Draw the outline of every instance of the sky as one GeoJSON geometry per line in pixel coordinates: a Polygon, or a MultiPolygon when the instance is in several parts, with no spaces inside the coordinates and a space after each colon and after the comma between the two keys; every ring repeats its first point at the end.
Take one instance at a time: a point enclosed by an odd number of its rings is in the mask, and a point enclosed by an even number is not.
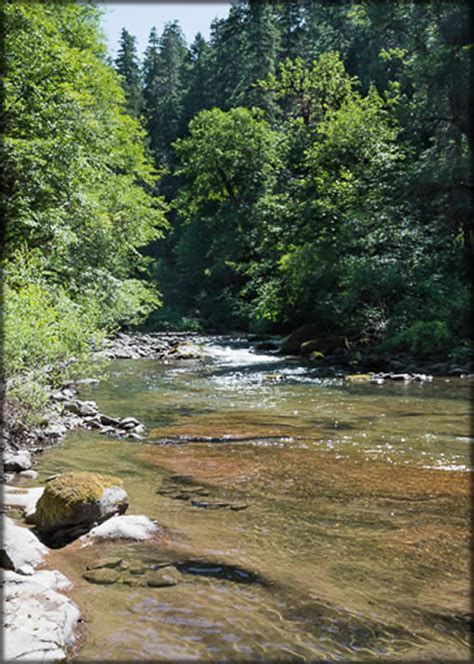
{"type": "Polygon", "coordinates": [[[124,27],[137,38],[137,47],[139,55],[142,55],[147,43],[150,30],[154,25],[157,29],[159,35],[162,31],[166,21],[178,20],[188,42],[192,42],[198,31],[207,39],[210,33],[210,25],[213,19],[226,17],[231,6],[229,2],[222,1],[206,2],[195,1],[191,2],[163,2],[159,1],[151,2],[101,2],[100,6],[105,12],[102,18],[102,26],[108,41],[110,53],[115,55],[121,30],[124,27]]]}

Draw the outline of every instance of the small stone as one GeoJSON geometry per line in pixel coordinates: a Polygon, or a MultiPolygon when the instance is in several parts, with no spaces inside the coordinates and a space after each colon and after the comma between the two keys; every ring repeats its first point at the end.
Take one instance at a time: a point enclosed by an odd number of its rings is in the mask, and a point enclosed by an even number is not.
{"type": "Polygon", "coordinates": [[[348,375],[344,376],[344,380],[349,383],[357,383],[370,382],[372,379],[372,374],[351,374],[353,375],[348,375]]]}
{"type": "Polygon", "coordinates": [[[136,433],[130,433],[125,436],[129,439],[138,440],[142,440],[142,436],[136,433]]]}
{"type": "Polygon", "coordinates": [[[137,587],[143,587],[147,585],[144,577],[127,577],[123,579],[122,583],[128,586],[137,587]]]}
{"type": "Polygon", "coordinates": [[[102,424],[98,417],[94,416],[96,417],[89,418],[91,419],[86,418],[87,424],[88,427],[96,429],[103,429],[102,424]]]}
{"type": "Polygon", "coordinates": [[[75,400],[77,401],[65,402],[64,409],[77,415],[83,416],[83,417],[96,415],[98,410],[95,402],[91,401],[85,401],[75,400]]]}
{"type": "Polygon", "coordinates": [[[138,565],[133,565],[128,567],[128,573],[134,576],[139,576],[145,574],[146,568],[142,566],[138,565]]]}
{"type": "Polygon", "coordinates": [[[26,470],[22,471],[19,473],[20,477],[27,479],[31,479],[33,480],[37,478],[38,476],[38,472],[34,470],[30,469],[31,470],[26,470]]]}
{"type": "Polygon", "coordinates": [[[4,469],[8,471],[13,471],[17,472],[31,469],[31,454],[26,450],[21,450],[16,452],[12,451],[5,451],[3,457],[3,461],[4,469]]]}
{"type": "Polygon", "coordinates": [[[183,500],[185,501],[190,499],[191,495],[185,492],[181,491],[177,491],[169,495],[170,498],[177,500],[183,500]]]}
{"type": "Polygon", "coordinates": [[[412,380],[410,375],[406,373],[402,373],[398,374],[393,373],[388,376],[390,380],[399,381],[408,381],[412,380]]]}
{"type": "Polygon", "coordinates": [[[173,566],[173,561],[169,560],[164,560],[162,561],[154,562],[152,568],[152,570],[158,570],[167,567],[173,566]]]}
{"type": "Polygon", "coordinates": [[[44,430],[44,434],[49,437],[55,438],[59,438],[65,434],[67,430],[66,426],[62,424],[58,423],[50,423],[44,430]]]}
{"type": "Polygon", "coordinates": [[[177,585],[182,580],[182,576],[175,567],[169,566],[159,569],[150,571],[145,575],[146,582],[149,587],[168,587],[177,585]]]}
{"type": "Polygon", "coordinates": [[[130,428],[133,428],[141,423],[136,419],[132,417],[128,417],[120,420],[119,424],[121,428],[129,428],[129,424],[133,426],[130,428]]]}
{"type": "Polygon", "coordinates": [[[109,416],[105,414],[100,414],[99,417],[101,424],[108,426],[115,426],[113,427],[119,426],[120,422],[118,419],[109,416]]]}
{"type": "Polygon", "coordinates": [[[467,373],[468,372],[464,369],[459,367],[454,367],[449,370],[448,375],[454,377],[460,377],[467,373]]]}
{"type": "Polygon", "coordinates": [[[212,509],[216,509],[229,507],[229,504],[230,503],[216,500],[214,501],[210,501],[192,500],[191,502],[194,506],[202,508],[212,509]]]}
{"type": "Polygon", "coordinates": [[[101,429],[101,433],[105,435],[113,436],[114,435],[118,436],[119,434],[115,428],[111,426],[107,426],[109,427],[104,427],[101,429]]]}
{"type": "Polygon", "coordinates": [[[95,402],[93,401],[83,401],[81,407],[80,414],[83,416],[92,415],[96,415],[98,412],[98,408],[95,402]]]}
{"type": "Polygon", "coordinates": [[[54,401],[59,402],[64,402],[69,400],[74,396],[72,392],[69,390],[66,390],[62,391],[55,392],[51,395],[51,399],[54,401]]]}
{"type": "Polygon", "coordinates": [[[242,503],[233,503],[229,505],[229,508],[234,511],[240,511],[248,508],[248,504],[242,503]]]}
{"type": "Polygon", "coordinates": [[[113,569],[119,567],[123,570],[122,563],[124,562],[122,558],[116,557],[112,557],[110,558],[106,558],[102,559],[96,564],[91,566],[87,566],[86,570],[93,570],[97,569],[108,568],[113,569]]]}
{"type": "Polygon", "coordinates": [[[82,575],[84,579],[92,583],[102,585],[110,585],[117,582],[120,578],[120,574],[113,569],[107,568],[100,568],[87,571],[82,575]]]}

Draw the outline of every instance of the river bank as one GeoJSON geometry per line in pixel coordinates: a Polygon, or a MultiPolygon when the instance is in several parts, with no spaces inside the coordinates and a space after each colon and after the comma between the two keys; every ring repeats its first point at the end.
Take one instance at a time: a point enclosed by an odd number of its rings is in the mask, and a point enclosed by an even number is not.
{"type": "MultiPolygon", "coordinates": [[[[79,607],[63,593],[72,587],[72,581],[48,563],[50,550],[38,532],[23,526],[2,514],[4,536],[1,550],[2,586],[7,609],[4,615],[4,653],[6,661],[30,659],[64,660],[77,644],[77,633],[83,620],[79,607]]],[[[114,418],[100,412],[95,401],[78,399],[78,393],[84,386],[97,384],[99,379],[85,378],[64,383],[60,388],[49,386],[47,403],[37,415],[38,424],[30,427],[24,423],[15,405],[5,399],[2,427],[3,477],[3,509],[33,524],[38,502],[44,492],[44,488],[22,489],[22,483],[37,480],[39,473],[32,467],[44,450],[61,443],[68,432],[79,429],[99,432],[104,435],[141,441],[145,432],[144,426],[135,418],[130,416],[114,418]]],[[[139,339],[128,335],[120,334],[107,344],[96,360],[123,358],[144,357],[165,361],[167,357],[190,356],[190,351],[184,343],[186,335],[161,334],[158,339],[152,335],[141,335],[139,339]]],[[[138,517],[138,522],[121,521],[106,537],[140,538],[154,532],[157,527],[144,517],[138,517]]],[[[116,511],[112,508],[108,517],[112,517],[116,511]]]]}
{"type": "MultiPolygon", "coordinates": [[[[26,426],[15,407],[6,398],[3,417],[2,436],[4,481],[10,481],[13,477],[12,473],[27,473],[31,478],[32,455],[41,454],[44,449],[60,443],[67,432],[78,428],[95,429],[105,435],[140,439],[145,433],[143,425],[132,414],[119,420],[99,411],[95,402],[78,399],[78,391],[84,386],[97,384],[100,380],[92,378],[85,378],[74,381],[68,381],[59,388],[49,387],[48,402],[37,415],[38,425],[26,426]]],[[[355,346],[346,347],[323,340],[322,342],[307,340],[308,335],[298,330],[287,338],[265,337],[254,335],[241,335],[235,337],[248,345],[250,352],[269,352],[273,354],[299,358],[304,365],[313,367],[321,377],[344,378],[352,382],[367,381],[380,384],[386,381],[415,382],[430,381],[434,376],[447,379],[459,377],[471,381],[474,377],[472,361],[462,364],[452,361],[424,361],[402,353],[390,356],[355,346]],[[325,352],[319,352],[315,348],[322,348],[325,352]]],[[[107,341],[105,347],[96,355],[97,361],[123,359],[152,359],[166,362],[178,360],[199,360],[202,356],[202,344],[208,337],[199,333],[183,332],[130,333],[121,332],[107,341]]],[[[277,374],[268,376],[269,381],[282,378],[277,374]]],[[[214,339],[223,339],[224,335],[214,335],[214,339]]]]}

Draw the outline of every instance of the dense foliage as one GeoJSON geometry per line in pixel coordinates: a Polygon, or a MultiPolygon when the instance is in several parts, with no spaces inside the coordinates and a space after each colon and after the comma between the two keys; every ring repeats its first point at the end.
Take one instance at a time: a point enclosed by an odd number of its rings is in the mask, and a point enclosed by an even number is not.
{"type": "Polygon", "coordinates": [[[156,102],[150,101],[144,113],[157,165],[169,168],[161,190],[172,204],[172,233],[152,251],[158,258],[157,276],[164,293],[165,307],[161,315],[175,322],[182,316],[206,327],[284,331],[306,322],[317,322],[323,329],[419,354],[452,352],[468,336],[469,282],[468,262],[472,253],[470,162],[474,135],[469,118],[472,45],[467,2],[317,2],[259,3],[240,0],[232,5],[228,18],[214,21],[209,42],[198,36],[186,55],[183,39],[176,24],[168,25],[160,39],[153,30],[143,68],[148,74],[151,62],[160,59],[159,71],[171,72],[167,87],[156,86],[156,102]]]}
{"type": "Polygon", "coordinates": [[[6,34],[5,53],[6,67],[3,154],[7,223],[4,254],[5,366],[7,377],[26,371],[63,378],[66,370],[78,371],[109,330],[127,323],[137,323],[160,303],[158,292],[146,280],[147,262],[139,248],[160,237],[166,223],[163,201],[151,194],[157,174],[144,149],[145,134],[139,123],[126,113],[126,100],[118,75],[106,62],[106,53],[99,31],[99,12],[90,5],[65,2],[6,3],[4,13],[6,34]]]}
{"type": "Polygon", "coordinates": [[[2,154],[8,225],[4,255],[4,351],[7,376],[46,370],[59,380],[69,371],[79,371],[110,330],[148,320],[149,327],[169,325],[286,332],[304,323],[317,323],[322,330],[391,350],[404,349],[421,356],[436,353],[461,357],[467,353],[470,270],[473,236],[470,167],[473,145],[471,66],[472,48],[467,2],[362,1],[234,2],[226,19],[214,20],[208,42],[199,33],[189,48],[177,21],[166,25],[161,35],[153,28],[141,63],[133,36],[124,29],[115,61],[110,64],[99,29],[100,12],[92,4],[60,1],[4,4],[6,79],[2,154]]]}

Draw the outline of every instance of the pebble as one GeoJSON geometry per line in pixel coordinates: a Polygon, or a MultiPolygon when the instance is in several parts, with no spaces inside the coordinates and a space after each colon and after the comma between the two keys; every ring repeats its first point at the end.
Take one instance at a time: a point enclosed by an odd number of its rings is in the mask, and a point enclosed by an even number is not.
{"type": "Polygon", "coordinates": [[[32,469],[28,470],[20,471],[19,476],[26,479],[30,479],[35,480],[38,476],[38,472],[32,469]]]}

